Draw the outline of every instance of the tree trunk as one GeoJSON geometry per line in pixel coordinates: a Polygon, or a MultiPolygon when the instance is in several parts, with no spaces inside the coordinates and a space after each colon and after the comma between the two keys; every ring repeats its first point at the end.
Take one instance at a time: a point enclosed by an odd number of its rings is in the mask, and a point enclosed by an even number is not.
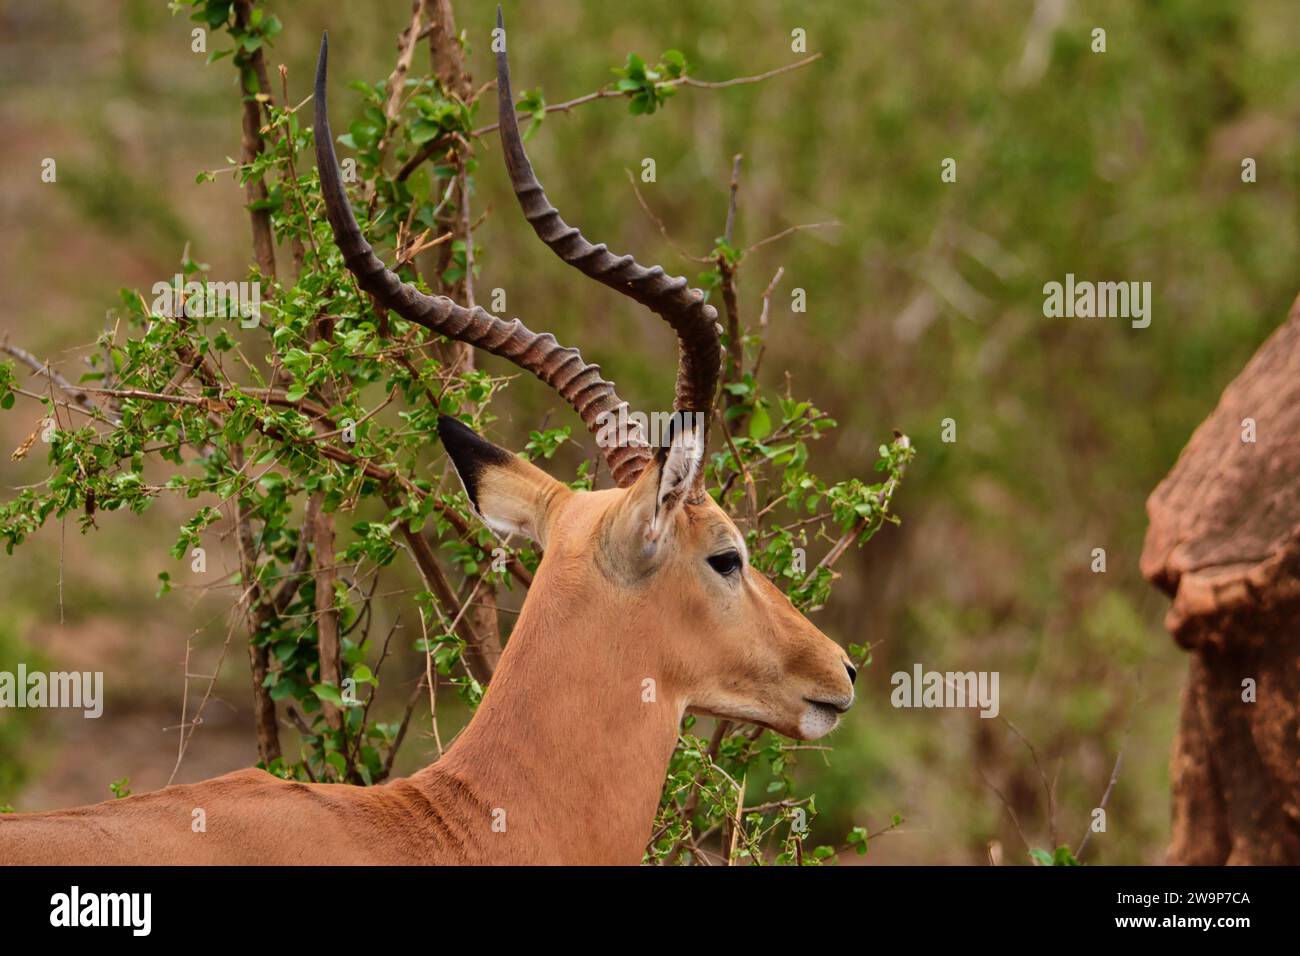
{"type": "Polygon", "coordinates": [[[1261,348],[1223,394],[1218,407],[1196,431],[1174,467],[1148,500],[1149,526],[1141,563],[1143,575],[1174,599],[1164,623],[1176,642],[1192,654],[1171,767],[1173,830],[1169,862],[1191,864],[1300,864],[1300,480],[1300,302],[1298,298],[1286,322],[1261,348]]]}

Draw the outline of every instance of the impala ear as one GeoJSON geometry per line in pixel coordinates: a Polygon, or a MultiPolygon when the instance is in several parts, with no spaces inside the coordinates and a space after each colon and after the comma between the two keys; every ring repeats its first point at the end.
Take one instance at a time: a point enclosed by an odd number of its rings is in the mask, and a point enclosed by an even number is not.
{"type": "Polygon", "coordinates": [[[651,542],[660,536],[673,514],[684,502],[695,487],[702,467],[704,450],[704,430],[700,415],[683,411],[675,413],[671,419],[666,443],[656,453],[657,475],[654,511],[647,537],[651,542]]]}
{"type": "Polygon", "coordinates": [[[486,440],[458,420],[447,416],[439,416],[438,433],[474,508],[489,528],[500,535],[518,533],[526,536],[544,547],[548,529],[547,515],[555,501],[573,492],[533,465],[486,440]]]}
{"type": "Polygon", "coordinates": [[[634,531],[642,546],[652,550],[671,526],[674,514],[689,499],[696,488],[703,461],[704,431],[698,415],[678,411],[672,418],[664,442],[658,450],[651,466],[646,469],[631,490],[624,512],[624,520],[634,531]]]}
{"type": "Polygon", "coordinates": [[[699,491],[697,480],[703,464],[703,430],[699,415],[676,413],[666,439],[651,462],[642,472],[612,513],[609,533],[602,535],[598,556],[607,572],[625,583],[634,584],[642,580],[658,566],[663,556],[670,551],[663,545],[671,539],[675,515],[699,491]]]}

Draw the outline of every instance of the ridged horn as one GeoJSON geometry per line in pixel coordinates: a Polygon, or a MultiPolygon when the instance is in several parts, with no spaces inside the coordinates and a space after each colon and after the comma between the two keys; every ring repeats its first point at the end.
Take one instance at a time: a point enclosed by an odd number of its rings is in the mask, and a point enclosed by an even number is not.
{"type": "MultiPolygon", "coordinates": [[[[326,91],[327,83],[328,34],[322,36],[315,83],[315,149],[323,199],[336,244],[361,288],[387,309],[434,332],[507,359],[553,388],[578,414],[586,427],[599,439],[606,424],[622,417],[619,408],[626,407],[611,383],[602,378],[599,365],[585,363],[576,348],[561,346],[550,332],[534,333],[517,318],[506,321],[479,307],[467,309],[445,296],[431,296],[403,281],[378,258],[360,230],[345,191],[334,148],[328,116],[326,91]]],[[[597,441],[618,486],[627,486],[635,480],[652,456],[638,432],[617,443],[597,441]]]]}
{"type": "MultiPolygon", "coordinates": [[[[690,287],[686,278],[669,276],[660,266],[642,267],[631,255],[615,256],[603,243],[591,244],[576,227],[568,225],[548,200],[528,158],[520,134],[511,88],[506,43],[502,43],[497,53],[499,124],[503,152],[512,186],[525,217],[539,237],[561,259],[584,274],[650,308],[671,326],[678,337],[679,355],[674,404],[674,410],[703,413],[706,430],[709,424],[723,356],[716,310],[705,302],[702,291],[690,287]]],[[[501,10],[498,6],[497,26],[505,37],[501,10]]]]}

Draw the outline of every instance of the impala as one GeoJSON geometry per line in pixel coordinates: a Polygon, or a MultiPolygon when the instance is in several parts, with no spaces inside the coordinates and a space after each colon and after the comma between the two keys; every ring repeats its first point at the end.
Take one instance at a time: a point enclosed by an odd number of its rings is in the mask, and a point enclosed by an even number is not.
{"type": "MultiPolygon", "coordinates": [[[[796,739],[815,739],[829,732],[853,701],[854,669],[841,648],[804,618],[777,587],[749,565],[743,536],[703,488],[700,464],[722,356],[715,310],[686,282],[590,243],[551,206],[533,172],[518,131],[504,50],[497,55],[501,140],[513,190],[538,236],[569,265],[656,311],[676,332],[680,348],[674,407],[681,423],[667,446],[652,450],[638,430],[602,450],[618,487],[580,493],[482,438],[457,420],[441,418],[438,434],[477,514],[496,532],[528,535],[544,555],[502,658],[473,719],[441,759],[410,777],[373,787],[292,783],[255,768],[80,809],[0,816],[0,862],[25,864],[198,863],[214,864],[637,863],[642,859],[683,715],[688,712],[756,723],[796,739]],[[206,832],[191,829],[198,809],[206,819],[206,832]]],[[[594,433],[604,416],[626,410],[609,381],[551,335],[419,291],[384,266],[362,235],[342,186],[326,110],[327,38],[322,41],[315,91],[316,154],[327,216],[348,268],[377,303],[441,335],[505,357],[555,389],[594,433]]]]}

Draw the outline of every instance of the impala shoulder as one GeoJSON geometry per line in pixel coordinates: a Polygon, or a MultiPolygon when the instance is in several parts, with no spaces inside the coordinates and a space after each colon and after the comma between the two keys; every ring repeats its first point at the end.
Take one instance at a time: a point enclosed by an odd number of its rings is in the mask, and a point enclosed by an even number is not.
{"type": "Polygon", "coordinates": [[[245,768],[211,779],[208,783],[216,787],[245,789],[250,786],[279,787],[293,786],[294,782],[286,780],[259,768],[245,768]]]}

